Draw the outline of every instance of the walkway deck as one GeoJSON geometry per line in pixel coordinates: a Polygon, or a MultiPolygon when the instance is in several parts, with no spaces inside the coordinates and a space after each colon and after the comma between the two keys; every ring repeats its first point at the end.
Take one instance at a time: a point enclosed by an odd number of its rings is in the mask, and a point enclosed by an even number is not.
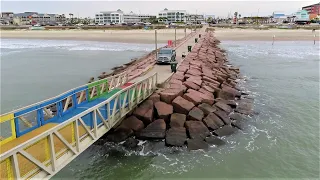
{"type": "MultiPolygon", "coordinates": [[[[167,80],[173,73],[171,71],[170,65],[158,65],[156,64],[152,69],[142,76],[139,77],[133,80],[132,81],[132,82],[136,82],[147,77],[151,75],[151,74],[158,73],[158,83],[161,84],[167,80]]],[[[190,46],[194,47],[195,43],[195,38],[196,38],[200,37],[197,35],[202,34],[205,32],[206,27],[202,27],[204,28],[199,29],[198,28],[196,32],[193,32],[193,35],[183,43],[179,46],[175,48],[176,52],[176,59],[178,62],[178,66],[182,61],[182,54],[185,53],[186,55],[190,52],[187,51],[187,47],[190,46]]]]}

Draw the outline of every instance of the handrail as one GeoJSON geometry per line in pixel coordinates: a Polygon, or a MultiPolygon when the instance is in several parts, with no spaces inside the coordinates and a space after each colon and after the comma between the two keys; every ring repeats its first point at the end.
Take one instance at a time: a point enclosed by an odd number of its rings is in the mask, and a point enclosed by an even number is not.
{"type": "Polygon", "coordinates": [[[50,178],[65,166],[97,140],[107,132],[122,119],[140,103],[151,95],[156,88],[157,80],[157,73],[154,74],[127,87],[119,91],[106,100],[76,115],[46,131],[7,151],[0,155],[0,162],[9,162],[7,167],[11,168],[7,173],[11,172],[16,179],[25,178],[50,178]],[[41,148],[44,149],[43,147],[39,148],[34,154],[28,151],[28,147],[37,146],[37,142],[46,141],[50,154],[49,160],[41,161],[37,159],[36,155],[41,153],[41,148]],[[69,135],[75,136],[75,141],[71,143],[67,141],[60,131],[70,125],[75,128],[69,135]],[[84,117],[89,114],[92,114],[93,127],[87,127],[84,122],[84,117]],[[65,148],[58,152],[55,151],[56,145],[54,139],[55,138],[59,140],[65,145],[65,148]],[[78,127],[82,125],[85,130],[85,134],[80,135],[78,127]],[[33,163],[34,167],[30,167],[26,165],[28,163],[33,163]],[[20,159],[22,155],[25,159],[20,159]],[[21,176],[20,171],[24,171],[21,176]],[[22,168],[29,168],[27,170],[22,168]]]}
{"type": "Polygon", "coordinates": [[[103,79],[96,81],[83,85],[77,87],[62,93],[56,96],[43,100],[39,102],[34,103],[30,105],[25,106],[21,108],[17,109],[14,110],[0,115],[0,116],[4,116],[19,111],[29,108],[33,106],[35,106],[48,101],[53,100],[59,97],[69,93],[80,88],[82,88],[88,86],[88,85],[103,81],[103,80],[108,79],[106,80],[113,79],[123,76],[121,75],[125,75],[126,80],[128,76],[128,73],[126,71],[124,72],[113,76],[107,77],[103,79]]]}

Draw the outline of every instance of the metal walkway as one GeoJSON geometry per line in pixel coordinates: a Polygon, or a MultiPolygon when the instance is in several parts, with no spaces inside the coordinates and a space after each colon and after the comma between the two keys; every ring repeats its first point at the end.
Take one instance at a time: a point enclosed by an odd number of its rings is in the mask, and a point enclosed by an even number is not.
{"type": "Polygon", "coordinates": [[[1,115],[0,124],[6,128],[1,128],[0,154],[0,175],[1,179],[31,179],[29,178],[46,179],[54,175],[118,123],[131,111],[140,103],[151,95],[156,88],[157,82],[157,75],[156,73],[142,80],[133,84],[127,82],[127,73],[123,73],[116,76],[111,77],[76,88],[55,97],[17,110],[3,115],[1,115]]]}

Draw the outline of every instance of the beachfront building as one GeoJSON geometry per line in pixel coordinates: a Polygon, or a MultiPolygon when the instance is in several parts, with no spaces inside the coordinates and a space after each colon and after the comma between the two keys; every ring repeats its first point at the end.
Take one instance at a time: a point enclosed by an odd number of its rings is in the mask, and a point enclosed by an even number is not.
{"type": "Polygon", "coordinates": [[[300,10],[295,13],[294,14],[295,18],[295,22],[309,22],[310,20],[309,15],[307,10],[300,10]]]}
{"type": "Polygon", "coordinates": [[[169,22],[167,23],[176,22],[182,22],[186,23],[187,21],[186,17],[187,13],[186,10],[168,10],[166,7],[165,9],[159,12],[158,15],[158,21],[161,22],[169,22]]]}
{"type": "Polygon", "coordinates": [[[131,11],[130,13],[122,15],[124,16],[124,22],[127,23],[131,23],[146,22],[148,21],[149,23],[149,19],[154,19],[157,17],[153,15],[143,14],[138,14],[134,13],[131,11]]]}
{"type": "Polygon", "coordinates": [[[311,20],[315,19],[320,20],[320,3],[316,3],[318,4],[313,4],[308,6],[302,7],[302,10],[306,10],[307,11],[309,15],[309,19],[311,20]]]}
{"type": "Polygon", "coordinates": [[[282,22],[287,20],[287,15],[286,17],[285,13],[277,11],[275,11],[274,13],[273,11],[272,18],[272,22],[275,23],[282,23],[282,22]]]}
{"type": "Polygon", "coordinates": [[[192,14],[187,14],[186,17],[186,22],[188,23],[197,24],[201,24],[202,22],[206,22],[205,21],[204,15],[192,14]]]}
{"type": "Polygon", "coordinates": [[[313,4],[308,6],[302,7],[302,10],[306,10],[308,13],[309,14],[313,14],[320,15],[320,3],[315,3],[317,4],[313,4]]]}
{"type": "Polygon", "coordinates": [[[8,25],[13,23],[13,17],[14,13],[12,12],[1,12],[0,23],[2,24],[6,24],[8,25]]]}
{"type": "Polygon", "coordinates": [[[99,13],[95,14],[95,23],[98,24],[108,24],[112,23],[119,24],[124,23],[124,12],[119,9],[116,11],[102,11],[99,13]]]}
{"type": "Polygon", "coordinates": [[[66,18],[64,14],[59,15],[59,14],[38,13],[36,12],[25,12],[23,13],[18,13],[13,15],[13,22],[18,25],[22,25],[39,24],[45,24],[43,25],[50,24],[54,24],[61,23],[66,21],[66,18]]]}

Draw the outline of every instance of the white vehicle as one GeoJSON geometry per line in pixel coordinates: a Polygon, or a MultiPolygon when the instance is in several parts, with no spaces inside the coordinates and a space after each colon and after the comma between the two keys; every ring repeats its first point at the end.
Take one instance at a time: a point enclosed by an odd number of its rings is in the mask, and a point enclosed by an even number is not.
{"type": "Polygon", "coordinates": [[[146,23],[143,24],[145,25],[151,25],[151,23],[150,22],[146,22],[146,23]]]}
{"type": "Polygon", "coordinates": [[[92,24],[88,24],[88,26],[95,26],[95,24],[91,23],[92,24]]]}
{"type": "Polygon", "coordinates": [[[106,24],[100,23],[99,22],[98,26],[104,26],[106,24]]]}
{"type": "Polygon", "coordinates": [[[80,23],[78,24],[76,25],[78,26],[84,26],[84,24],[80,23]]]}
{"type": "Polygon", "coordinates": [[[35,24],[34,27],[41,27],[41,25],[39,24],[35,24]]]}

